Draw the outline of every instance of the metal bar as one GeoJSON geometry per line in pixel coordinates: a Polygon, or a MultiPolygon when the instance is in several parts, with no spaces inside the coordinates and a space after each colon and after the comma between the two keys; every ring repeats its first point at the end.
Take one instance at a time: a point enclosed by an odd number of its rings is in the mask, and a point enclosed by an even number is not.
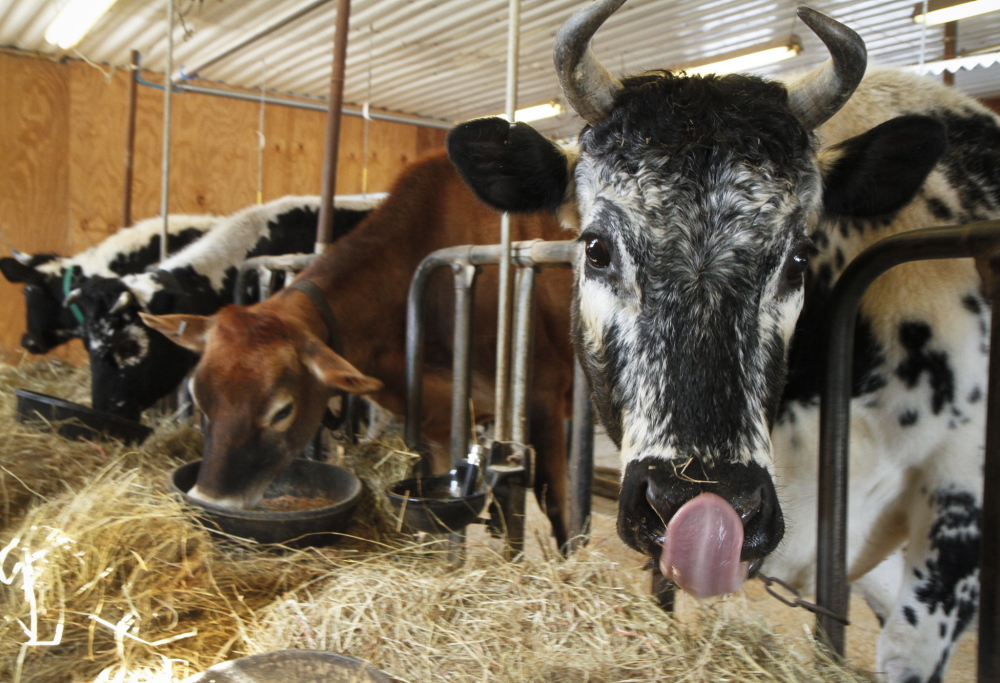
{"type": "MultiPolygon", "coordinates": [[[[370,110],[369,117],[374,120],[418,126],[444,130],[450,130],[454,124],[448,121],[370,110]]],[[[174,85],[175,91],[206,95],[260,103],[261,99],[260,95],[234,90],[226,90],[193,85],[185,83],[174,85]]],[[[266,96],[263,100],[266,104],[289,107],[321,112],[329,112],[329,106],[320,102],[311,102],[266,96]]],[[[342,115],[364,118],[364,109],[346,106],[342,106],[341,111],[342,115]]],[[[151,84],[158,87],[158,84],[151,84]]]]}
{"type": "Polygon", "coordinates": [[[1000,442],[1000,318],[996,314],[1000,309],[1000,255],[992,254],[989,260],[991,281],[987,285],[992,304],[992,319],[988,384],[985,455],[983,482],[980,563],[980,585],[978,667],[978,682],[983,683],[997,683],[1000,679],[1000,573],[1000,492],[1000,442]]]}
{"type": "Polygon", "coordinates": [[[570,497],[569,504],[569,551],[572,552],[586,545],[589,541],[591,510],[591,501],[594,473],[593,446],[594,442],[594,424],[590,388],[585,374],[578,360],[574,360],[573,410],[571,435],[568,462],[570,497]]]}
{"type": "Polygon", "coordinates": [[[472,335],[476,276],[479,267],[467,264],[457,263],[452,266],[454,272],[455,314],[453,352],[451,433],[451,463],[453,467],[465,462],[469,451],[470,435],[472,424],[470,413],[472,335]]]}
{"type": "Polygon", "coordinates": [[[327,117],[326,143],[320,205],[315,249],[316,253],[323,253],[334,240],[334,214],[333,197],[335,193],[341,121],[340,111],[342,107],[345,75],[345,67],[350,11],[350,0],[337,0],[335,33],[333,51],[333,64],[330,82],[330,110],[327,117]]]}
{"type": "MultiPolygon", "coordinates": [[[[168,252],[169,181],[171,136],[172,96],[172,91],[171,87],[164,87],[164,113],[161,176],[161,215],[162,221],[161,230],[160,261],[166,261],[168,252]]],[[[174,0],[166,0],[168,20],[167,33],[167,59],[166,74],[172,73],[174,43],[173,39],[175,16],[174,9],[174,0]]],[[[167,75],[164,80],[168,82],[167,75]]]]}
{"type": "MultiPolygon", "coordinates": [[[[425,337],[424,326],[423,300],[428,280],[431,274],[439,268],[458,262],[479,265],[498,264],[500,256],[500,245],[467,245],[447,248],[433,252],[424,259],[413,274],[407,300],[406,357],[407,405],[404,438],[408,448],[415,451],[420,447],[422,376],[425,337]]],[[[575,240],[553,241],[532,240],[514,243],[512,247],[512,263],[522,266],[547,265],[570,266],[575,259],[579,245],[575,240]]]]}
{"type": "Polygon", "coordinates": [[[530,443],[530,432],[527,419],[529,389],[531,381],[534,339],[535,291],[536,267],[522,267],[517,270],[515,281],[516,295],[514,317],[514,354],[511,378],[511,440],[524,444],[530,443]]]}
{"type": "MultiPolygon", "coordinates": [[[[957,27],[958,25],[956,21],[944,23],[943,50],[942,60],[952,59],[956,57],[957,37],[957,27]]],[[[954,86],[954,74],[946,70],[942,74],[942,83],[947,86],[954,86]]]]}
{"type": "Polygon", "coordinates": [[[131,70],[128,91],[126,125],[126,144],[124,166],[124,181],[121,228],[131,226],[131,213],[134,159],[137,92],[137,77],[139,65],[139,51],[131,50],[131,70]]]}
{"type": "MultiPolygon", "coordinates": [[[[501,218],[501,254],[499,262],[497,346],[495,380],[495,437],[499,440],[508,440],[510,436],[510,427],[508,415],[508,392],[509,384],[511,303],[510,274],[511,228],[510,215],[505,213],[501,218]]],[[[520,0],[509,0],[508,9],[508,43],[507,47],[505,109],[508,121],[514,122],[517,98],[518,60],[520,24],[520,0]]]]}
{"type": "MultiPolygon", "coordinates": [[[[847,615],[849,594],[846,581],[846,542],[848,475],[848,449],[855,323],[862,296],[867,288],[880,274],[901,263],[920,260],[971,257],[991,251],[1000,243],[1000,221],[986,221],[965,226],[921,229],[890,236],[869,247],[849,264],[837,282],[830,300],[828,344],[820,408],[820,436],[817,538],[817,604],[839,615],[847,615]]],[[[819,615],[817,619],[817,633],[836,654],[843,655],[845,643],[844,625],[831,617],[819,615]]],[[[1000,653],[1000,643],[985,643],[981,634],[981,646],[1000,653]]],[[[986,585],[980,599],[986,600],[986,585]]]]}
{"type": "MultiPolygon", "coordinates": [[[[289,14],[279,18],[272,23],[265,26],[243,39],[184,69],[192,76],[200,70],[213,65],[259,40],[305,16],[331,0],[317,0],[289,14]]],[[[183,78],[179,73],[171,77],[175,83],[183,78]]]]}

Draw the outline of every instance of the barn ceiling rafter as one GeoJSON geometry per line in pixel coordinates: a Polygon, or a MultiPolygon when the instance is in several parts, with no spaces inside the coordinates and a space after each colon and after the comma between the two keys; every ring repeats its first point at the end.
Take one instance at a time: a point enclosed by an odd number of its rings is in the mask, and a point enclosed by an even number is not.
{"type": "MultiPolygon", "coordinates": [[[[344,102],[360,107],[366,100],[371,73],[371,106],[448,122],[502,112],[504,105],[507,0],[353,0],[344,102]]],[[[175,64],[196,66],[278,23],[281,27],[197,70],[205,80],[257,89],[265,72],[269,90],[325,98],[330,74],[330,47],[334,31],[335,2],[316,0],[176,0],[181,20],[175,32],[175,64]]],[[[784,62],[754,71],[772,77],[807,69],[826,58],[822,43],[793,16],[798,3],[783,0],[630,0],[595,37],[595,51],[613,72],[628,73],[686,63],[710,61],[713,56],[796,33],[804,42],[801,54],[784,62]]],[[[851,26],[866,39],[872,64],[908,65],[925,61],[940,60],[944,53],[944,26],[922,26],[912,21],[914,0],[820,0],[809,5],[851,26]]],[[[141,51],[145,68],[163,72],[166,61],[166,3],[143,0],[119,0],[69,55],[125,68],[132,48],[141,51]]],[[[519,107],[561,100],[550,58],[555,31],[583,0],[523,0],[522,13],[519,107]]],[[[65,0],[0,0],[0,46],[57,54],[58,50],[44,41],[43,34],[65,0]]],[[[958,25],[958,55],[1000,49],[1000,11],[963,20],[958,25]]],[[[978,97],[1000,97],[1000,65],[958,72],[955,86],[978,97]]],[[[577,132],[581,121],[570,112],[534,124],[546,133],[563,137],[577,132]]]]}

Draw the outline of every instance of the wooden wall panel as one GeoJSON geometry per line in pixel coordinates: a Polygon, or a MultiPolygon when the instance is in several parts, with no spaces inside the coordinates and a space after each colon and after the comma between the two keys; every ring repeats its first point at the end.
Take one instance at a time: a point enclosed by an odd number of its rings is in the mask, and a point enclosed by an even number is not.
{"type": "MultiPolygon", "coordinates": [[[[96,243],[121,228],[128,73],[119,69],[108,78],[103,71],[77,61],[61,63],[0,53],[0,160],[0,256],[9,254],[11,248],[72,254],[96,243]]],[[[259,103],[187,93],[174,96],[173,108],[170,197],[170,212],[228,214],[257,201],[259,103]]],[[[290,194],[319,194],[325,139],[325,113],[270,105],[265,109],[263,179],[264,201],[290,194]]],[[[163,90],[139,85],[132,197],[132,221],[159,215],[163,111],[163,90]]],[[[401,124],[372,121],[369,136],[368,192],[386,191],[402,167],[431,148],[443,145],[445,132],[401,124]]],[[[336,191],[341,194],[361,193],[364,152],[364,120],[358,117],[343,118],[336,191]]],[[[0,320],[7,322],[0,331],[0,358],[10,361],[20,358],[24,316],[21,288],[0,279],[0,320]]],[[[85,357],[80,344],[66,346],[60,355],[78,361],[85,357]]],[[[144,72],[144,78],[158,83],[159,77],[144,72]]]]}

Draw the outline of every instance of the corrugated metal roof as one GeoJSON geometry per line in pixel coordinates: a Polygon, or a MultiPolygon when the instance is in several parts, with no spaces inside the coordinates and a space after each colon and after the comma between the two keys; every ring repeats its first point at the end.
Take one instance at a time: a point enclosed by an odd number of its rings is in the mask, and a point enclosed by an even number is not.
{"type": "MultiPolygon", "coordinates": [[[[508,0],[353,0],[344,101],[453,122],[503,111],[508,0]]],[[[177,0],[178,21],[176,29],[174,63],[209,80],[258,89],[263,79],[269,91],[324,97],[328,90],[335,8],[331,0],[177,0]],[[197,67],[264,28],[296,14],[302,15],[272,33],[205,67],[197,67]]],[[[796,33],[804,43],[801,55],[756,72],[770,77],[807,69],[827,58],[821,42],[794,15],[797,3],[778,0],[631,0],[598,31],[593,48],[613,73],[629,73],[710,59],[715,55],[796,33]]],[[[923,27],[912,22],[914,0],[818,0],[810,5],[851,26],[867,41],[871,63],[903,65],[939,59],[943,54],[944,27],[923,27]]],[[[141,51],[144,67],[162,72],[166,61],[166,0],[119,0],[70,54],[113,65],[126,66],[132,48],[141,51]]],[[[562,22],[586,0],[522,0],[521,18],[519,107],[561,99],[550,58],[554,36],[562,22]]],[[[42,34],[65,0],[0,0],[0,45],[56,54],[42,34]]],[[[958,52],[1000,48],[1000,11],[958,22],[958,52]]],[[[957,74],[956,86],[980,97],[1000,95],[1000,65],[957,74]]],[[[573,114],[566,114],[534,124],[547,133],[563,136],[575,133],[581,124],[573,114]]]]}

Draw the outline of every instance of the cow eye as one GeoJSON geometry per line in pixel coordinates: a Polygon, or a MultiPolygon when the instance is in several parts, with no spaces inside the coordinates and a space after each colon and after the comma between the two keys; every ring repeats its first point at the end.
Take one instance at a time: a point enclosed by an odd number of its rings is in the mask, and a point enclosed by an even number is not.
{"type": "Polygon", "coordinates": [[[586,241],[585,253],[591,265],[597,268],[605,268],[610,264],[611,260],[610,251],[602,238],[598,237],[589,237],[586,241]]]}
{"type": "Polygon", "coordinates": [[[291,415],[293,408],[293,403],[288,403],[276,413],[273,416],[271,420],[271,424],[275,425],[289,417],[291,415]]]}
{"type": "Polygon", "coordinates": [[[790,281],[796,281],[802,276],[808,267],[809,261],[809,248],[803,247],[794,253],[786,264],[786,278],[790,281]]]}

